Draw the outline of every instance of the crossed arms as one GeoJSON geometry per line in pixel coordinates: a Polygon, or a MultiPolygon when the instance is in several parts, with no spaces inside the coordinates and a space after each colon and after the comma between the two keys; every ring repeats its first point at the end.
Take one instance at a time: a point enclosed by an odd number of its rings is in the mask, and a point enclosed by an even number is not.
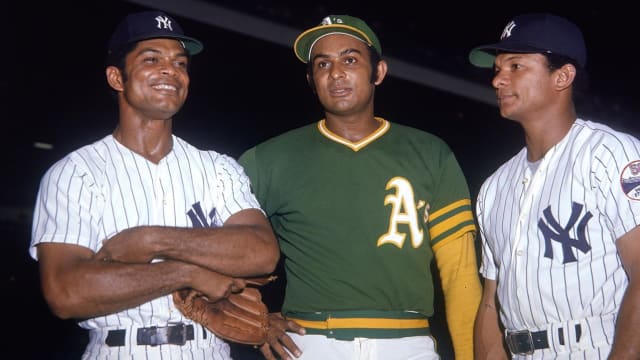
{"type": "Polygon", "coordinates": [[[37,247],[43,295],[55,315],[61,318],[89,318],[121,311],[171,293],[176,290],[187,287],[196,289],[212,300],[219,299],[244,288],[245,284],[241,277],[262,275],[273,272],[279,257],[279,249],[271,227],[262,212],[257,209],[245,209],[231,216],[220,228],[180,228],[157,226],[143,226],[127,229],[107,240],[97,254],[85,247],[60,243],[41,243],[37,247]]]}

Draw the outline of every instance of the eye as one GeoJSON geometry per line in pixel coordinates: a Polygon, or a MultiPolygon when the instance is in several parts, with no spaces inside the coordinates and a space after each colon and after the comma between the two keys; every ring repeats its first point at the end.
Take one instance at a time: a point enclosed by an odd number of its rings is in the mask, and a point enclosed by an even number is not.
{"type": "Polygon", "coordinates": [[[158,62],[158,58],[154,56],[148,56],[143,58],[143,62],[146,63],[150,64],[154,64],[158,62]]]}
{"type": "Polygon", "coordinates": [[[326,61],[318,61],[316,65],[319,69],[324,69],[328,67],[329,65],[330,64],[326,61]]]}
{"type": "Polygon", "coordinates": [[[354,57],[347,57],[346,59],[345,57],[344,63],[347,64],[353,64],[357,63],[357,59],[354,57]]]}
{"type": "Polygon", "coordinates": [[[188,62],[184,60],[180,61],[176,61],[175,63],[175,66],[183,69],[187,69],[188,65],[188,62]]]}

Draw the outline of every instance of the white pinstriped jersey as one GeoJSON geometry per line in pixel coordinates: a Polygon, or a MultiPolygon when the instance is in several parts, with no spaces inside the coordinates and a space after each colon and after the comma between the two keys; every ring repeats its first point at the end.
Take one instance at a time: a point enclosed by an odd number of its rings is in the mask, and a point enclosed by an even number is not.
{"type": "MultiPolygon", "coordinates": [[[[240,165],[233,158],[211,151],[199,150],[178,137],[173,135],[173,149],[156,165],[117,142],[113,136],[109,135],[98,141],[74,151],[53,165],[45,174],[39,188],[34,214],[30,255],[37,260],[36,245],[46,242],[74,244],[86,247],[95,252],[100,249],[103,241],[125,229],[141,225],[158,225],[184,227],[220,226],[233,214],[245,208],[259,208],[259,204],[250,190],[250,184],[240,165]]],[[[115,314],[88,319],[79,323],[81,327],[88,329],[165,326],[169,323],[180,322],[191,323],[174,307],[171,294],[115,314]]],[[[211,339],[211,344],[226,345],[209,333],[207,338],[211,339]]]]}
{"type": "MultiPolygon", "coordinates": [[[[628,280],[615,246],[615,241],[640,223],[640,142],[635,138],[598,123],[577,119],[566,136],[548,152],[533,171],[527,160],[526,147],[504,164],[483,183],[477,201],[477,215],[482,238],[482,259],[480,271],[485,278],[497,280],[497,293],[501,308],[501,318],[507,330],[555,330],[559,327],[570,328],[577,323],[583,324],[581,348],[604,346],[611,348],[615,320],[628,280]]],[[[576,351],[553,343],[549,346],[557,352],[576,351]]]]}

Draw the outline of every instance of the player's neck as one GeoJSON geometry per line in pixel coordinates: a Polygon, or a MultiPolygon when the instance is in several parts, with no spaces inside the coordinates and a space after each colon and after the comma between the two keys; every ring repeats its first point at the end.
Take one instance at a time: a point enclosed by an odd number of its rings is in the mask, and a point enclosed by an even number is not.
{"type": "Polygon", "coordinates": [[[564,139],[567,134],[568,134],[575,119],[574,117],[572,120],[555,121],[550,123],[542,122],[528,125],[525,129],[525,138],[528,155],[527,154],[528,161],[538,161],[553,147],[564,139]]]}
{"type": "Polygon", "coordinates": [[[137,129],[126,129],[127,126],[121,123],[114,131],[113,135],[116,140],[126,147],[150,161],[157,164],[163,158],[171,151],[173,144],[173,140],[171,131],[166,129],[162,129],[154,131],[140,131],[137,129]]]}

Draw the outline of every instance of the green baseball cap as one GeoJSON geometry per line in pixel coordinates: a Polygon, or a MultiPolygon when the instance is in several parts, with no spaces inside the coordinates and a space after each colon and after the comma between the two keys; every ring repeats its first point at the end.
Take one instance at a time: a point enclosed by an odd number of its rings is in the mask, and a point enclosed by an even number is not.
{"type": "Polygon", "coordinates": [[[345,15],[329,15],[323,19],[320,25],[309,29],[300,34],[294,42],[294,50],[298,59],[306,64],[310,59],[311,49],[320,38],[332,34],[343,34],[352,36],[364,42],[375,49],[380,56],[382,54],[380,42],[375,34],[369,26],[362,20],[356,17],[345,15]]]}

